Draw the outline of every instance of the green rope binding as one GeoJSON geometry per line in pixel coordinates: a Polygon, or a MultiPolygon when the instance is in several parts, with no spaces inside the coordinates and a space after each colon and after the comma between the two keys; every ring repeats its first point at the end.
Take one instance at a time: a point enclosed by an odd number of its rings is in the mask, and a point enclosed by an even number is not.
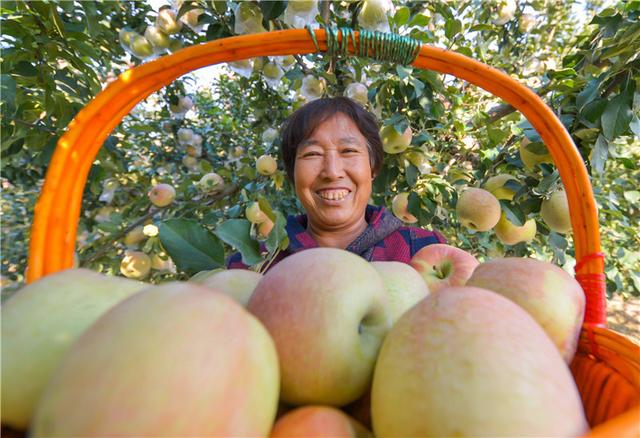
{"type": "MultiPolygon", "coordinates": [[[[376,31],[360,30],[358,45],[353,29],[344,27],[340,28],[333,28],[328,26],[324,26],[327,36],[327,52],[331,55],[337,55],[348,56],[349,39],[351,39],[355,54],[360,57],[368,57],[380,61],[387,61],[407,65],[413,63],[420,52],[421,42],[411,38],[391,33],[385,33],[376,31]],[[339,41],[338,36],[340,34],[344,37],[339,41]]],[[[320,50],[314,31],[309,24],[305,27],[309,32],[316,49],[320,50]]]]}

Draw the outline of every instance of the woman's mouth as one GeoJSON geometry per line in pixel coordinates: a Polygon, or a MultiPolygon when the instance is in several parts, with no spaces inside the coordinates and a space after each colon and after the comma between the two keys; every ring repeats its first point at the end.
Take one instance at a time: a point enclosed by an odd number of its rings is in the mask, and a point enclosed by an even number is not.
{"type": "Polygon", "coordinates": [[[320,190],[316,192],[317,196],[326,201],[341,201],[345,199],[351,192],[347,189],[326,189],[324,190],[320,190]]]}

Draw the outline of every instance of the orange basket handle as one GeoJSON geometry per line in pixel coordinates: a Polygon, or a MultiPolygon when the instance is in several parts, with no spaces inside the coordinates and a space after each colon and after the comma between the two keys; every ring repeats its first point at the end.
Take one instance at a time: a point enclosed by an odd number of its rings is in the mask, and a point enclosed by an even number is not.
{"type": "MultiPolygon", "coordinates": [[[[280,56],[315,53],[327,50],[327,32],[322,29],[314,31],[316,43],[307,30],[293,29],[225,38],[189,47],[126,71],[82,109],[70,124],[67,131],[59,140],[45,179],[43,190],[36,205],[31,234],[27,274],[27,281],[31,282],[45,275],[72,267],[83,190],[92,163],[108,135],[136,104],[180,76],[205,66],[260,56],[280,56]]],[[[541,136],[559,170],[568,198],[575,245],[576,259],[580,261],[577,277],[587,292],[587,323],[604,325],[604,282],[593,282],[587,276],[604,274],[604,261],[602,257],[584,257],[601,252],[597,210],[587,170],[579,153],[570,136],[554,113],[533,91],[501,71],[457,53],[423,45],[412,66],[453,75],[480,87],[506,101],[522,113],[541,136]]],[[[358,54],[354,46],[359,39],[359,32],[353,32],[347,47],[349,54],[358,54]]],[[[343,37],[341,32],[337,37],[341,42],[343,37]]]]}

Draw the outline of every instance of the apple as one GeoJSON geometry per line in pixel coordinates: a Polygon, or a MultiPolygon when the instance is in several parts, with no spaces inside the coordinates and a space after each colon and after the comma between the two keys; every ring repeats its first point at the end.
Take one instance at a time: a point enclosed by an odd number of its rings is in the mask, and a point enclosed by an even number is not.
{"type": "Polygon", "coordinates": [[[277,162],[272,156],[268,155],[262,155],[257,159],[256,164],[256,168],[257,172],[265,176],[269,176],[275,173],[277,169],[277,162]]]}
{"type": "Polygon", "coordinates": [[[542,201],[540,213],[543,220],[548,227],[553,231],[560,233],[569,233],[572,229],[571,218],[567,196],[565,191],[561,190],[553,193],[549,198],[542,201]]]}
{"type": "Polygon", "coordinates": [[[258,202],[252,202],[246,210],[246,218],[252,223],[256,224],[260,224],[264,222],[269,219],[265,213],[261,210],[258,202]]]}
{"type": "Polygon", "coordinates": [[[149,191],[148,196],[152,204],[158,207],[165,207],[171,204],[175,197],[176,193],[174,188],[172,185],[161,183],[157,184],[149,191]]]}
{"type": "Polygon", "coordinates": [[[326,87],[324,81],[321,79],[319,79],[312,75],[307,75],[302,79],[301,93],[307,100],[311,100],[319,98],[323,95],[326,87]]]}
{"type": "Polygon", "coordinates": [[[397,194],[392,201],[392,210],[395,216],[401,220],[406,223],[414,223],[418,221],[418,219],[410,213],[408,211],[408,202],[409,192],[403,192],[397,194]]]}
{"type": "Polygon", "coordinates": [[[162,8],[158,13],[156,21],[156,25],[160,30],[169,35],[175,34],[181,31],[182,25],[181,21],[176,20],[177,12],[169,8],[162,8]]]}
{"type": "Polygon", "coordinates": [[[362,5],[362,7],[358,16],[358,24],[363,28],[369,30],[378,30],[383,31],[385,24],[388,29],[388,21],[387,16],[393,12],[393,3],[389,0],[365,0],[362,5]]]}
{"type": "Polygon", "coordinates": [[[410,151],[406,152],[405,156],[408,161],[419,170],[421,174],[426,174],[431,173],[432,167],[429,162],[425,154],[419,151],[410,151]]]}
{"type": "Polygon", "coordinates": [[[193,145],[189,145],[185,147],[186,154],[195,158],[201,157],[202,153],[202,149],[201,146],[193,145]]]}
{"type": "Polygon", "coordinates": [[[74,341],[104,312],[125,298],[150,285],[120,277],[108,276],[85,269],[68,269],[44,277],[20,289],[2,304],[2,320],[1,391],[2,407],[1,414],[2,424],[24,431],[29,425],[36,405],[49,379],[74,341]]]}
{"type": "Polygon", "coordinates": [[[170,40],[168,35],[155,26],[147,26],[144,35],[145,37],[157,51],[158,49],[162,50],[168,48],[170,44],[170,40]]]}
{"type": "Polygon", "coordinates": [[[234,61],[228,63],[228,67],[234,72],[243,77],[248,78],[250,77],[253,71],[253,63],[251,59],[245,59],[243,60],[234,61]]]}
{"type": "Polygon", "coordinates": [[[198,188],[202,191],[213,195],[218,194],[222,192],[225,186],[223,178],[215,172],[209,172],[201,177],[197,184],[198,188]]]}
{"type": "Polygon", "coordinates": [[[410,308],[430,293],[429,289],[422,277],[412,266],[404,263],[393,261],[377,261],[371,263],[378,273],[381,276],[389,297],[389,305],[392,325],[410,308]]]}
{"type": "Polygon", "coordinates": [[[494,195],[498,200],[512,200],[516,192],[504,186],[508,181],[519,181],[514,177],[507,174],[499,174],[490,178],[486,181],[484,185],[484,189],[488,191],[494,195]]]}
{"type": "Polygon", "coordinates": [[[203,141],[203,137],[199,134],[194,134],[192,138],[192,145],[198,147],[202,145],[203,141]]]}
{"type": "Polygon", "coordinates": [[[290,0],[287,5],[291,10],[298,13],[303,12],[308,12],[312,10],[317,4],[317,0],[290,0]]]}
{"type": "Polygon", "coordinates": [[[200,8],[196,8],[190,10],[186,12],[180,17],[180,21],[197,33],[201,31],[204,27],[204,23],[199,23],[199,18],[204,12],[204,10],[200,8]]]}
{"type": "Polygon", "coordinates": [[[273,221],[272,221],[268,217],[265,221],[259,224],[258,225],[257,233],[259,238],[267,238],[270,233],[275,225],[273,221]]]}
{"type": "Polygon", "coordinates": [[[277,420],[270,434],[270,438],[298,437],[337,438],[359,438],[372,437],[371,432],[367,430],[364,426],[340,410],[333,407],[325,406],[313,406],[311,405],[298,408],[290,411],[277,420]]]}
{"type": "Polygon", "coordinates": [[[135,279],[144,279],[149,273],[151,269],[151,259],[146,253],[139,251],[127,251],[120,264],[120,271],[125,277],[135,279]]]}
{"type": "Polygon", "coordinates": [[[224,270],[202,271],[190,278],[189,281],[205,287],[212,288],[229,296],[245,308],[251,296],[262,276],[261,274],[253,271],[242,269],[231,269],[229,270],[224,270]]]}
{"type": "Polygon", "coordinates": [[[273,62],[269,62],[264,65],[262,71],[266,79],[270,79],[275,81],[279,81],[284,74],[284,73],[280,66],[273,62]]]}
{"type": "Polygon", "coordinates": [[[426,297],[403,315],[386,337],[377,362],[372,387],[372,422],[375,436],[416,436],[582,436],[588,429],[580,396],[570,371],[549,338],[535,321],[520,307],[496,293],[475,287],[451,287],[426,297]]]}
{"type": "Polygon", "coordinates": [[[468,188],[459,197],[456,207],[456,211],[459,220],[462,225],[472,230],[481,232],[490,230],[497,224],[500,218],[501,210],[500,204],[497,198],[492,194],[484,189],[476,188],[468,188]]]}
{"type": "Polygon", "coordinates": [[[244,148],[241,146],[235,146],[232,152],[232,156],[236,158],[239,158],[243,156],[244,154],[244,148]]]}
{"type": "Polygon", "coordinates": [[[145,37],[141,35],[135,35],[131,41],[131,45],[130,52],[135,56],[140,59],[144,59],[150,56],[154,53],[153,47],[149,41],[145,37]]]}
{"type": "Polygon", "coordinates": [[[552,157],[549,153],[543,154],[537,154],[527,149],[527,147],[531,142],[528,138],[524,137],[520,143],[519,150],[520,157],[526,169],[531,170],[538,164],[545,163],[553,163],[552,157]]]}
{"type": "Polygon", "coordinates": [[[30,433],[33,437],[54,436],[267,436],[274,421],[278,402],[279,376],[276,351],[273,342],[262,325],[231,298],[196,284],[173,282],[147,289],[123,301],[106,313],[80,337],[70,350],[55,373],[38,405],[30,433]]]}
{"type": "Polygon", "coordinates": [[[535,219],[529,219],[521,226],[517,226],[507,219],[505,213],[502,213],[501,218],[495,227],[494,230],[498,238],[503,244],[512,245],[522,242],[529,242],[534,239],[537,231],[537,227],[535,219]]]}
{"type": "Polygon", "coordinates": [[[183,112],[185,112],[192,109],[194,105],[194,104],[192,100],[189,96],[180,96],[178,100],[178,104],[179,104],[183,112]]]}
{"type": "Polygon", "coordinates": [[[182,164],[186,167],[191,171],[195,171],[196,170],[198,166],[198,162],[197,158],[194,157],[187,154],[182,159],[182,164]]]}
{"type": "Polygon", "coordinates": [[[474,256],[463,250],[446,244],[432,244],[424,247],[414,254],[409,264],[419,273],[428,287],[430,292],[434,293],[450,286],[463,286],[471,276],[474,270],[480,263],[474,256]]]}
{"type": "Polygon", "coordinates": [[[257,33],[266,31],[262,24],[263,19],[263,15],[260,8],[256,3],[243,1],[238,4],[235,11],[234,34],[246,34],[257,33]]]}
{"type": "Polygon", "coordinates": [[[383,144],[383,148],[386,153],[393,154],[404,152],[409,146],[412,140],[413,134],[410,126],[408,126],[402,134],[397,131],[394,126],[388,125],[383,127],[380,134],[383,144]]]}
{"type": "Polygon", "coordinates": [[[516,0],[501,0],[499,3],[499,7],[497,11],[497,17],[493,19],[494,23],[498,25],[503,25],[510,21],[514,18],[517,7],[516,0]]]}
{"type": "Polygon", "coordinates": [[[536,21],[535,17],[531,14],[522,14],[519,19],[519,30],[524,33],[528,33],[529,32],[535,27],[536,21]]]}
{"type": "Polygon", "coordinates": [[[143,232],[143,226],[137,226],[131,230],[125,235],[124,240],[124,244],[128,247],[137,247],[138,244],[143,241],[146,237],[143,232]]]}
{"type": "Polygon", "coordinates": [[[262,139],[263,143],[267,144],[271,144],[272,143],[278,138],[279,134],[279,133],[276,129],[272,128],[267,128],[262,134],[262,139]]]}
{"type": "Polygon", "coordinates": [[[321,247],[304,250],[287,257],[267,271],[255,289],[248,304],[248,309],[265,325],[275,342],[281,370],[281,400],[295,405],[307,404],[345,405],[361,396],[368,388],[380,345],[391,324],[388,294],[382,279],[373,266],[360,256],[341,249],[321,247]]]}
{"type": "MultiPolygon", "coordinates": [[[[178,140],[180,144],[190,144],[192,141],[194,137],[194,132],[192,129],[188,128],[180,128],[177,132],[177,134],[178,140]]],[[[181,112],[183,110],[182,106],[178,102],[177,112],[181,112]]]]}
{"type": "Polygon", "coordinates": [[[495,258],[478,266],[466,284],[491,290],[513,301],[529,313],[540,325],[554,342],[566,362],[570,363],[575,353],[584,315],[585,303],[584,291],[578,282],[561,268],[550,263],[528,258],[495,258]]]}
{"type": "Polygon", "coordinates": [[[168,255],[164,253],[160,254],[155,252],[151,257],[151,269],[163,272],[176,273],[176,267],[172,259],[168,255]]]}
{"type": "Polygon", "coordinates": [[[120,29],[118,36],[119,36],[119,41],[122,47],[126,51],[130,51],[133,40],[135,36],[140,35],[134,31],[129,28],[125,27],[125,28],[120,29]]]}
{"type": "Polygon", "coordinates": [[[354,100],[364,106],[368,105],[368,90],[367,86],[361,83],[355,82],[350,84],[346,87],[344,95],[349,98],[354,100]]]}

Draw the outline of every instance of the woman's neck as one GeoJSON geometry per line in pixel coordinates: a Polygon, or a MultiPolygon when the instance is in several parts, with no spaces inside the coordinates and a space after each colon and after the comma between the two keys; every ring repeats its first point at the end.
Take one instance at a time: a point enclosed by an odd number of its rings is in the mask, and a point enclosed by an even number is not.
{"type": "Polygon", "coordinates": [[[325,230],[314,227],[310,220],[307,226],[307,231],[314,239],[320,247],[325,247],[345,249],[359,236],[364,232],[368,225],[364,217],[363,216],[362,220],[346,228],[338,230],[325,230]]]}

